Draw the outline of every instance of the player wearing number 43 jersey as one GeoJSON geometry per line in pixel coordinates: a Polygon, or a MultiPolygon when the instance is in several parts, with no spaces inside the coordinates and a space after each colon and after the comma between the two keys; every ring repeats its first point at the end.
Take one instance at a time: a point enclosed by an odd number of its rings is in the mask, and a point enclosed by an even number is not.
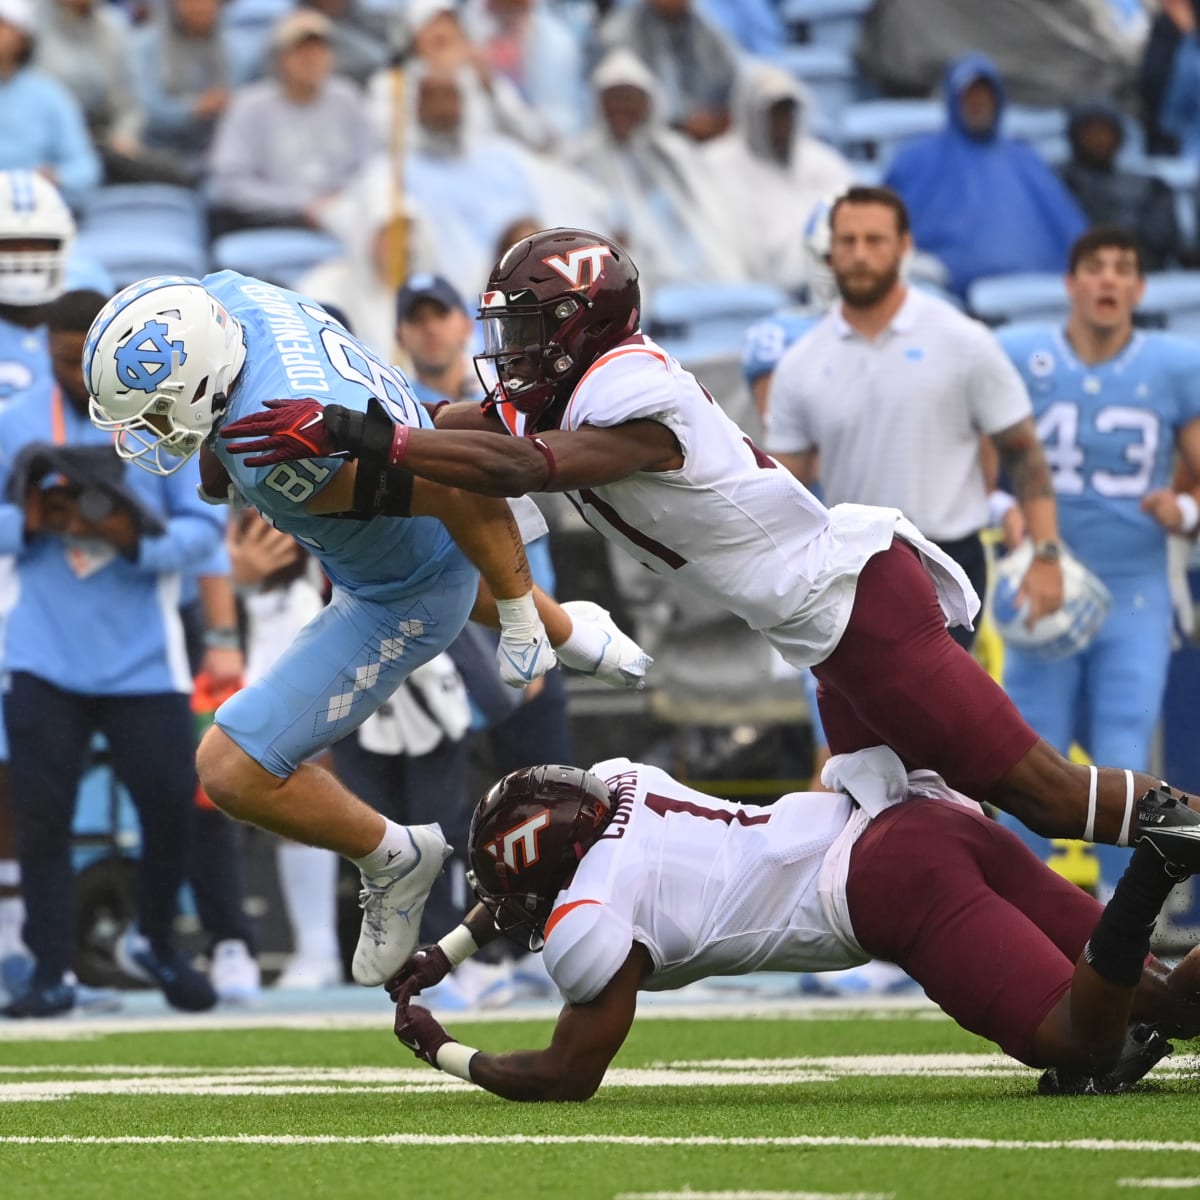
{"type": "Polygon", "coordinates": [[[478,906],[438,943],[420,948],[387,985],[397,1004],[395,1030],[400,1040],[428,1063],[512,1100],[584,1100],[595,1091],[634,1020],[638,990],[668,990],[709,976],[846,967],[873,956],[898,963],[956,1020],[1028,1065],[1048,1068],[1042,1091],[1124,1090],[1171,1048],[1162,1035],[1200,1033],[1198,950],[1171,975],[1147,953],[1155,914],[1187,869],[1170,860],[1171,846],[1153,840],[1140,844],[1107,910],[1047,868],[1006,831],[930,771],[907,772],[892,750],[876,747],[830,760],[822,778],[834,793],[790,793],[769,807],[742,807],[693,791],[657,768],[614,758],[590,770],[545,765],[508,774],[482,798],[472,819],[468,850],[478,906]],[[491,1055],[457,1043],[414,998],[501,931],[544,952],[547,970],[566,1000],[549,1048],[491,1055]]]}
{"type": "Polygon", "coordinates": [[[617,685],[637,686],[649,660],[595,605],[567,611],[533,589],[518,525],[506,502],[422,481],[391,488],[386,463],[331,457],[256,469],[230,456],[214,439],[221,421],[263,411],[264,400],[290,392],[316,393],[359,415],[377,409],[383,420],[428,427],[431,422],[401,374],[384,364],[314,302],[256,279],[226,271],[200,280],[160,275],[125,288],[100,312],[87,336],[84,359],[94,424],[115,434],[118,454],[152,473],[167,475],[200,451],[202,490],[216,503],[232,497],[252,504],[280,529],[297,537],[318,557],[334,584],[333,598],[261,679],[223,703],[198,752],[199,781],[210,798],[231,814],[301,842],[334,850],[354,860],[363,874],[363,926],[352,969],[360,984],[381,984],[415,946],[424,899],[449,850],[437,825],[405,828],[385,820],[308,759],[358,727],[416,669],[453,641],[470,614],[500,625],[499,668],[508,683],[522,687],[552,667],[557,657],[617,685]]]}
{"type": "Polygon", "coordinates": [[[1194,535],[1200,525],[1200,509],[1193,495],[1170,488],[1173,461],[1177,451],[1195,476],[1200,477],[1200,343],[1167,333],[1134,330],[1133,313],[1146,287],[1139,252],[1134,236],[1118,228],[1097,227],[1081,237],[1072,249],[1067,284],[1072,306],[1065,326],[1017,326],[999,331],[1000,341],[1025,381],[1052,474],[1062,534],[1074,555],[1102,581],[1113,598],[1110,612],[1088,645],[1052,662],[1029,650],[1010,649],[1005,658],[1005,687],[1027,720],[1046,739],[1063,750],[1077,737],[1094,759],[1145,768],[1165,691],[1173,625],[1167,570],[1168,534],[1194,535]]]}
{"type": "MultiPolygon", "coordinates": [[[[439,408],[433,429],[365,424],[335,406],[297,400],[225,426],[220,437],[250,464],[269,464],[333,452],[384,454],[392,468],[494,496],[563,490],[594,527],[642,563],[717,601],[762,632],[791,664],[811,667],[822,685],[821,712],[831,751],[838,754],[885,743],[910,766],[935,768],[951,785],[1009,812],[1040,833],[1131,844],[1138,836],[1137,800],[1159,784],[1150,775],[1075,765],[1034,733],[999,686],[951,639],[945,624],[970,622],[980,603],[960,569],[895,510],[846,504],[827,509],[776,461],[760,451],[688,372],[638,330],[641,301],[636,267],[618,244],[583,230],[551,228],[512,245],[494,267],[481,307],[486,349],[475,361],[490,390],[484,403],[439,408]]],[[[1200,814],[1181,804],[1160,814],[1194,841],[1200,862],[1200,814]]],[[[1027,451],[1048,497],[1051,485],[1030,419],[1027,451]]]]}

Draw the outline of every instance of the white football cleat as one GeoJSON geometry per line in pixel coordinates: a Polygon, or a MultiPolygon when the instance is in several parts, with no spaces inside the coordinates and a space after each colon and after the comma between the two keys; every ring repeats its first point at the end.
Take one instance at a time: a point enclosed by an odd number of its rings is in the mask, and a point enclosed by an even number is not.
{"type": "Polygon", "coordinates": [[[364,986],[380,986],[405,962],[417,946],[421,916],[428,893],[451,849],[437,824],[406,827],[417,857],[398,873],[363,877],[359,899],[363,914],[362,926],[352,965],[353,980],[364,986]]]}
{"type": "Polygon", "coordinates": [[[341,986],[343,982],[343,968],[340,959],[336,957],[305,957],[294,954],[289,960],[273,985],[280,990],[315,990],[327,987],[341,986]]]}
{"type": "Polygon", "coordinates": [[[233,1004],[251,1003],[260,997],[261,990],[261,973],[256,959],[251,955],[245,942],[240,939],[227,939],[219,942],[213,947],[209,969],[209,979],[220,1001],[233,1004]]]}

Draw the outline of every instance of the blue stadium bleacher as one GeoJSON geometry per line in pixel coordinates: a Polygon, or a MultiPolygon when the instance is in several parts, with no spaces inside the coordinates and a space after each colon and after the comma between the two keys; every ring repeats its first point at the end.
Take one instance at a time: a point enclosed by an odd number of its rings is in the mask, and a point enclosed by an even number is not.
{"type": "Polygon", "coordinates": [[[1010,105],[1005,108],[1000,130],[1004,136],[1026,143],[1045,161],[1052,166],[1058,166],[1070,158],[1070,145],[1067,132],[1068,124],[1067,112],[1060,108],[1010,105]]]}
{"type": "Polygon", "coordinates": [[[1186,247],[1195,247],[1197,239],[1197,206],[1200,201],[1200,162],[1192,158],[1131,155],[1122,155],[1119,161],[1120,168],[1130,173],[1154,176],[1169,186],[1174,194],[1176,203],[1176,217],[1183,242],[1186,247]]]}
{"type": "Polygon", "coordinates": [[[876,162],[885,168],[901,144],[915,137],[940,131],[946,124],[945,105],[938,99],[879,99],[860,101],[848,106],[841,113],[838,138],[843,151],[851,160],[876,162]]]}
{"type": "Polygon", "coordinates": [[[117,229],[171,235],[203,247],[206,243],[206,219],[201,198],[194,190],[166,184],[150,183],[134,183],[102,187],[93,192],[85,202],[80,224],[82,233],[109,232],[117,229]]]}
{"type": "Polygon", "coordinates": [[[969,312],[991,325],[1022,321],[1042,322],[1062,321],[1069,311],[1069,303],[1062,274],[1056,273],[1028,273],[985,277],[970,284],[967,297],[969,312]]]}
{"type": "Polygon", "coordinates": [[[90,259],[100,264],[109,274],[115,287],[120,288],[145,277],[158,274],[176,274],[194,277],[202,276],[207,271],[207,254],[204,247],[187,238],[170,233],[141,230],[134,225],[119,228],[86,230],[77,239],[75,251],[83,259],[90,259]]]}
{"type": "Polygon", "coordinates": [[[264,228],[234,231],[218,237],[212,245],[213,269],[230,269],[288,287],[293,287],[308,270],[342,253],[341,242],[327,233],[301,228],[264,228]]]}
{"type": "Polygon", "coordinates": [[[813,123],[819,132],[836,130],[847,107],[859,101],[861,92],[861,79],[852,59],[847,52],[823,46],[784,46],[778,63],[804,84],[815,101],[818,111],[817,120],[813,123]]]}
{"type": "Polygon", "coordinates": [[[1165,271],[1148,274],[1145,296],[1138,312],[1171,332],[1200,337],[1200,271],[1165,271]]]}
{"type": "Polygon", "coordinates": [[[872,6],[873,0],[782,0],[780,14],[791,35],[797,42],[826,47],[851,53],[857,44],[863,22],[872,6]]]}
{"type": "Polygon", "coordinates": [[[789,294],[771,284],[749,283],[713,283],[672,284],[658,286],[648,300],[643,319],[643,329],[677,359],[685,362],[739,355],[747,327],[756,320],[769,315],[792,302],[789,294]]]}

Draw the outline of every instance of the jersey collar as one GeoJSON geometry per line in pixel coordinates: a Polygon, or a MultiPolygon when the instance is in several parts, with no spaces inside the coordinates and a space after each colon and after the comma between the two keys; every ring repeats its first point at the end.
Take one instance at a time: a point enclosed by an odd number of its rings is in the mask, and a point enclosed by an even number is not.
{"type": "MultiPolygon", "coordinates": [[[[906,284],[904,301],[882,333],[910,334],[915,330],[918,316],[919,302],[916,296],[916,289],[906,284]]],[[[831,310],[835,331],[840,338],[845,339],[856,337],[866,340],[846,319],[844,315],[843,302],[838,302],[831,310]]]]}

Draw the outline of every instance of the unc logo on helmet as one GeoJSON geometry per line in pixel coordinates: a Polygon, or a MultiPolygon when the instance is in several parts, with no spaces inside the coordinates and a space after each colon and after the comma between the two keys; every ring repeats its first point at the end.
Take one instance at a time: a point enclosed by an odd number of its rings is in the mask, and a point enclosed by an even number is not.
{"type": "Polygon", "coordinates": [[[151,319],[116,351],[117,378],[129,388],[145,392],[152,392],[168,379],[174,370],[186,363],[188,357],[182,341],[170,341],[167,325],[151,319]]]}
{"type": "Polygon", "coordinates": [[[1027,603],[1017,606],[1016,597],[1033,557],[1033,544],[1027,540],[997,563],[992,600],[992,616],[1005,644],[1045,661],[1053,661],[1083,650],[1090,644],[1108,614],[1112,602],[1111,595],[1103,583],[1074,556],[1064,552],[1060,559],[1063,575],[1063,603],[1060,609],[1037,620],[1031,628],[1027,625],[1027,603]]]}
{"type": "Polygon", "coordinates": [[[491,912],[497,928],[531,949],[541,949],[544,926],[558,893],[567,885],[584,855],[602,833],[614,813],[614,801],[605,782],[580,768],[546,765],[513,772],[496,783],[480,801],[472,818],[468,840],[469,867],[468,880],[480,901],[491,912]]]}

